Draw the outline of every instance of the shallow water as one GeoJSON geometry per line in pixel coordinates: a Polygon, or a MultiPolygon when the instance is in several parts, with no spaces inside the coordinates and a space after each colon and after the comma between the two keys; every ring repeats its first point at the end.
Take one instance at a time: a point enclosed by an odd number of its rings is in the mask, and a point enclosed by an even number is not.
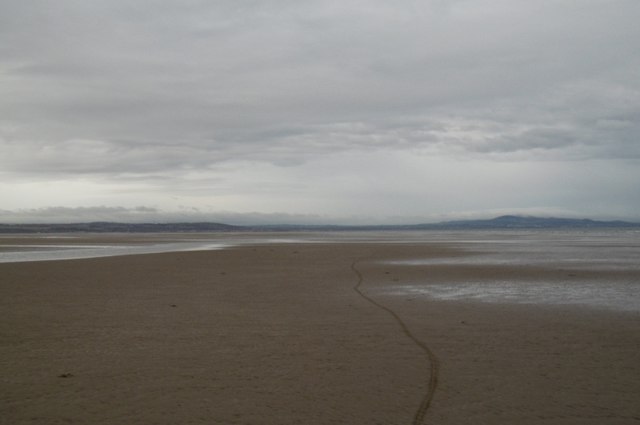
{"type": "Polygon", "coordinates": [[[640,312],[640,232],[636,230],[616,230],[566,231],[510,231],[486,233],[472,232],[461,238],[451,240],[451,244],[469,253],[468,256],[441,258],[408,258],[394,260],[386,263],[406,266],[443,264],[451,265],[498,266],[537,266],[574,272],[571,280],[537,281],[520,280],[506,281],[462,281],[453,283],[443,282],[415,282],[390,288],[387,293],[411,297],[422,296],[445,301],[474,301],[494,303],[538,304],[553,305],[574,305],[628,312],[640,312]],[[580,271],[624,272],[611,274],[607,281],[576,278],[580,271]]]}
{"type": "Polygon", "coordinates": [[[101,244],[79,242],[83,236],[58,235],[54,236],[26,235],[19,236],[7,235],[0,235],[0,263],[44,261],[67,260],[129,255],[149,254],[175,252],[213,250],[223,249],[241,245],[264,244],[312,243],[327,240],[333,240],[332,236],[323,236],[320,232],[313,237],[297,234],[284,236],[273,234],[257,234],[253,233],[241,234],[195,234],[191,235],[177,234],[135,234],[117,235],[118,243],[105,243],[114,236],[110,234],[100,235],[90,235],[91,240],[106,241],[101,244]],[[7,240],[24,240],[24,243],[2,243],[7,240]],[[56,241],[51,243],[45,243],[52,240],[56,241]]]}
{"type": "Polygon", "coordinates": [[[492,303],[534,304],[555,305],[570,305],[629,312],[640,312],[640,285],[637,281],[633,282],[570,282],[566,281],[552,282],[497,281],[493,282],[468,282],[452,284],[431,284],[419,283],[395,287],[389,293],[397,295],[414,297],[422,296],[445,301],[474,301],[492,303]]]}
{"type": "Polygon", "coordinates": [[[231,244],[202,241],[204,242],[184,242],[137,245],[120,244],[116,245],[84,245],[80,244],[32,245],[27,244],[15,245],[2,245],[3,251],[0,251],[0,263],[80,259],[114,256],[146,254],[185,251],[223,249],[231,244]]]}

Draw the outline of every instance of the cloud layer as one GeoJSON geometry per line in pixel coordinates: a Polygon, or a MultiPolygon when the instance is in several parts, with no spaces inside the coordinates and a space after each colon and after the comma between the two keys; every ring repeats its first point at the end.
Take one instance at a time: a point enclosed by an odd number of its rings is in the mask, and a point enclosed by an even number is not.
{"type": "MultiPolygon", "coordinates": [[[[543,0],[534,2],[522,0],[340,1],[159,1],[6,1],[0,4],[0,174],[6,209],[102,205],[131,208],[141,204],[170,209],[174,198],[180,196],[189,207],[253,211],[340,215],[371,213],[385,215],[394,196],[411,205],[407,215],[417,216],[456,211],[546,207],[580,211],[585,204],[611,203],[610,192],[621,192],[609,212],[595,206],[589,213],[629,216],[638,206],[631,181],[640,181],[635,166],[640,160],[640,26],[640,3],[634,0],[543,0]],[[443,207],[430,207],[420,199],[441,190],[464,198],[465,185],[449,183],[452,174],[475,173],[468,178],[486,189],[497,179],[517,177],[519,167],[528,175],[529,201],[507,191],[497,200],[462,205],[453,201],[443,207]],[[570,185],[559,181],[567,201],[536,181],[550,162],[554,170],[584,170],[597,164],[604,193],[587,193],[576,202],[570,185]],[[380,173],[394,181],[363,209],[342,186],[349,183],[375,198],[380,173]],[[51,186],[61,203],[36,202],[37,191],[23,192],[37,183],[51,186]],[[318,199],[296,202],[306,192],[315,192],[318,199]],[[380,158],[387,158],[389,172],[380,172],[380,158]],[[414,188],[415,179],[426,181],[427,190],[414,188]],[[324,167],[334,174],[317,177],[318,167],[324,167]],[[17,200],[17,190],[27,194],[28,200],[17,200]],[[257,196],[254,187],[265,186],[257,196]]],[[[589,173],[574,174],[589,179],[589,173]]]]}

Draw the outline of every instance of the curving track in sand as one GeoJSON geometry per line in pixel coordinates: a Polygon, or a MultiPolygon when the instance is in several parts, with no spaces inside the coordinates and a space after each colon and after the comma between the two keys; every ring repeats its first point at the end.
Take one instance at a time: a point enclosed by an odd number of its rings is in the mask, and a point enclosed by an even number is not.
{"type": "Polygon", "coordinates": [[[351,265],[351,269],[356,275],[358,279],[353,289],[358,295],[371,304],[391,315],[401,328],[402,332],[418,346],[423,352],[430,366],[429,376],[427,389],[415,414],[412,421],[411,425],[422,425],[424,422],[424,418],[431,404],[438,384],[439,366],[439,360],[432,350],[423,342],[414,335],[406,324],[396,312],[390,308],[380,303],[364,293],[361,289],[364,279],[362,274],[356,266],[361,260],[356,260],[351,265]]]}

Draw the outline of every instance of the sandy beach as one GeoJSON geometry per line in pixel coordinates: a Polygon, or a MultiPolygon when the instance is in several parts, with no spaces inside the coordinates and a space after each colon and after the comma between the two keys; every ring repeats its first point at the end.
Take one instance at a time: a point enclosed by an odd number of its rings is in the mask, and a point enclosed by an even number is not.
{"type": "Polygon", "coordinates": [[[567,271],[539,266],[428,264],[407,266],[388,262],[405,258],[453,258],[466,254],[445,244],[292,243],[244,246],[221,250],[138,255],[75,260],[0,264],[0,424],[352,424],[620,424],[640,423],[640,313],[568,306],[442,301],[423,296],[399,295],[390,289],[412,282],[454,284],[468,280],[556,281],[573,278],[640,280],[637,270],[585,270],[578,276],[568,276],[567,271]]]}

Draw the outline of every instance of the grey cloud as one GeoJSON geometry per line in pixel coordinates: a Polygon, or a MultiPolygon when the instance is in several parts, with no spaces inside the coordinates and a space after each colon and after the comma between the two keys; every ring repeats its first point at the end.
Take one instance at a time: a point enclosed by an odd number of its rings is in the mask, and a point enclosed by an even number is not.
{"type": "MultiPolygon", "coordinates": [[[[450,108],[516,97],[515,106],[527,106],[527,96],[554,89],[568,80],[617,72],[636,65],[632,40],[636,32],[629,9],[639,9],[630,2],[617,2],[628,10],[616,11],[595,2],[585,2],[576,18],[557,12],[567,8],[565,2],[541,2],[542,6],[533,7],[527,2],[503,2],[504,12],[478,12],[479,5],[462,1],[444,9],[441,2],[389,6],[382,2],[356,2],[266,2],[187,2],[185,8],[173,2],[144,2],[137,6],[119,2],[60,3],[55,7],[19,6],[22,24],[13,43],[4,43],[3,49],[12,51],[13,61],[25,65],[9,69],[9,78],[14,78],[14,96],[2,112],[14,112],[19,122],[42,115],[33,132],[52,132],[57,139],[96,138],[103,140],[151,135],[154,140],[181,138],[183,143],[198,143],[197,135],[220,142],[241,137],[245,127],[259,130],[275,122],[306,126],[348,121],[377,122],[381,117],[431,113],[434,108],[450,108]],[[617,24],[602,37],[592,34],[596,26],[608,23],[609,18],[617,24]]],[[[7,2],[5,17],[16,13],[16,2],[7,2]]]]}
{"type": "Polygon", "coordinates": [[[54,207],[27,209],[13,211],[7,210],[0,210],[0,222],[9,223],[17,223],[27,221],[33,223],[73,223],[93,221],[108,221],[116,219],[126,222],[146,222],[151,221],[160,213],[157,209],[143,206],[131,208],[98,206],[99,207],[81,207],[77,208],[59,207],[54,207]]]}
{"type": "Polygon", "coordinates": [[[123,182],[148,180],[183,187],[179,180],[198,173],[212,173],[204,180],[225,179],[225,172],[238,162],[272,164],[282,168],[301,167],[318,159],[373,152],[407,152],[431,157],[489,161],[585,161],[601,158],[612,162],[640,158],[640,122],[640,25],[640,2],[633,0],[482,0],[380,1],[203,0],[85,1],[0,1],[0,172],[4,180],[78,178],[123,182]]]}

